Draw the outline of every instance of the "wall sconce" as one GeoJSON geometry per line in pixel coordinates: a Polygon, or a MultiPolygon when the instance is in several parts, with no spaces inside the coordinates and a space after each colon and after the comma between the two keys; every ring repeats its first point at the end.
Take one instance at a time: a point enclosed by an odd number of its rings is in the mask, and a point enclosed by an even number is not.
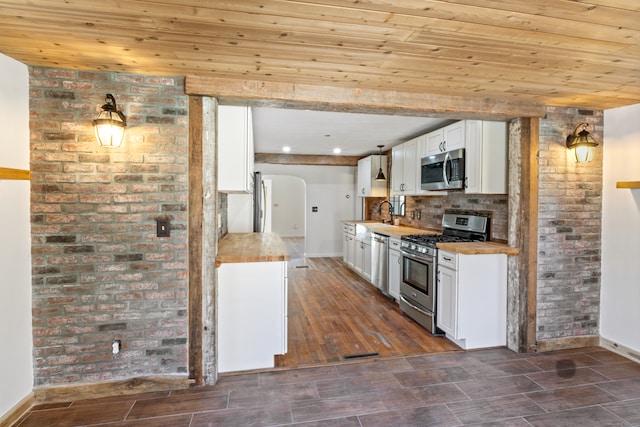
{"type": "Polygon", "coordinates": [[[598,145],[586,129],[591,128],[591,125],[587,123],[580,123],[575,129],[572,135],[567,136],[566,143],[568,149],[574,149],[577,162],[588,162],[592,160],[594,156],[594,148],[598,145]]]}
{"type": "Polygon", "coordinates": [[[96,138],[102,147],[119,147],[122,142],[126,125],[126,119],[123,113],[117,110],[116,101],[112,94],[107,94],[105,100],[105,104],[101,106],[102,110],[93,122],[96,138]]]}
{"type": "Polygon", "coordinates": [[[386,179],[381,167],[381,158],[382,154],[381,150],[383,146],[384,145],[377,145],[377,146],[379,149],[379,170],[375,178],[376,181],[385,181],[386,179]]]}

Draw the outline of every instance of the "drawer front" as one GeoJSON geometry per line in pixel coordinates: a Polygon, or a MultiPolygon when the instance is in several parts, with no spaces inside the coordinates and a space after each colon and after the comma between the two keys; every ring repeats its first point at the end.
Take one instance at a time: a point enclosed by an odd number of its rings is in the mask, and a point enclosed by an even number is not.
{"type": "Polygon", "coordinates": [[[343,231],[346,233],[350,234],[355,235],[355,226],[351,224],[344,224],[343,227],[343,231]]]}
{"type": "Polygon", "coordinates": [[[438,265],[445,266],[455,270],[457,269],[457,254],[448,251],[438,250],[438,265]]]}
{"type": "Polygon", "coordinates": [[[389,238],[389,249],[392,250],[398,250],[398,252],[401,248],[401,243],[400,239],[389,238]]]}

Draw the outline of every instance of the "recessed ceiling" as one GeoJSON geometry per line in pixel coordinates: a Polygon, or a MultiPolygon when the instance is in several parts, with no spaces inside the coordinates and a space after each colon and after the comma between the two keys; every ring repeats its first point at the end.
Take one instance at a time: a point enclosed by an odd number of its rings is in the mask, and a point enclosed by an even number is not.
{"type": "Polygon", "coordinates": [[[349,156],[363,156],[378,152],[377,145],[383,145],[384,152],[393,146],[448,123],[451,120],[430,118],[335,112],[259,107],[253,107],[254,144],[256,153],[282,153],[285,146],[291,147],[291,154],[333,155],[333,148],[342,149],[340,155],[349,156]]]}

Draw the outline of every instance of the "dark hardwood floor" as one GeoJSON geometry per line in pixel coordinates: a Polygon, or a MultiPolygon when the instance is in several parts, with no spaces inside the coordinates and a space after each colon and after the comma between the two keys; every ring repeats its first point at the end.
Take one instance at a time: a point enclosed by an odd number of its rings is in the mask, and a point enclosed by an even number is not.
{"type": "Polygon", "coordinates": [[[290,353],[296,353],[281,361],[283,365],[324,365],[293,368],[280,368],[268,371],[222,375],[216,385],[185,390],[81,400],[33,407],[14,427],[181,427],[244,426],[368,427],[411,426],[527,426],[543,427],[640,426],[640,365],[602,348],[594,347],[543,353],[516,353],[504,348],[473,351],[454,351],[436,346],[446,340],[413,333],[411,323],[401,325],[401,315],[376,292],[365,292],[370,286],[360,280],[336,259],[310,260],[294,257],[290,272],[290,353]],[[325,310],[330,311],[337,302],[352,298],[359,293],[365,302],[342,304],[344,312],[332,317],[317,316],[325,310]],[[344,361],[342,356],[356,352],[379,352],[380,357],[344,361]],[[334,288],[331,282],[342,280],[349,284],[346,289],[334,288]]]}

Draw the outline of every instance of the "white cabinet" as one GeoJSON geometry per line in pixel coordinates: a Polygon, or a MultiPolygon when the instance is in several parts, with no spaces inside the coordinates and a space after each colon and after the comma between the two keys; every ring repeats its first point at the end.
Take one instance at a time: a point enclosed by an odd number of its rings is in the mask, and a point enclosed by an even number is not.
{"type": "Polygon", "coordinates": [[[464,121],[460,121],[426,134],[425,145],[423,156],[426,156],[436,154],[461,148],[465,148],[465,125],[464,121]]]}
{"type": "Polygon", "coordinates": [[[355,268],[355,224],[343,224],[343,261],[352,268],[355,268]]]}
{"type": "Polygon", "coordinates": [[[355,250],[355,259],[354,266],[356,271],[366,279],[370,281],[371,280],[372,264],[372,254],[371,243],[367,243],[363,241],[356,241],[355,250]]]}
{"type": "Polygon", "coordinates": [[[252,193],[252,178],[254,166],[254,151],[251,108],[246,106],[231,106],[219,105],[218,110],[218,144],[217,148],[218,156],[218,191],[229,193],[252,193]]]}
{"type": "Polygon", "coordinates": [[[508,173],[507,126],[505,122],[484,121],[476,120],[466,120],[466,159],[465,163],[466,187],[465,192],[475,194],[507,194],[508,173]]]}
{"type": "Polygon", "coordinates": [[[507,261],[505,254],[464,255],[438,249],[438,266],[436,304],[437,326],[445,332],[448,338],[464,349],[480,348],[506,345],[507,261]]]}
{"type": "Polygon", "coordinates": [[[447,266],[443,263],[438,265],[437,288],[437,326],[446,333],[448,337],[455,339],[458,335],[457,328],[457,297],[458,287],[456,270],[447,266]]]}
{"type": "Polygon", "coordinates": [[[217,269],[218,278],[217,291],[217,324],[218,372],[226,372],[270,368],[274,368],[274,355],[287,353],[287,261],[272,262],[224,263],[217,269]]]}
{"type": "Polygon", "coordinates": [[[389,294],[397,301],[399,300],[400,292],[401,270],[401,255],[400,251],[401,243],[399,238],[390,238],[389,241],[388,264],[388,274],[389,294]]]}
{"type": "Polygon", "coordinates": [[[380,168],[382,168],[386,178],[388,173],[387,168],[387,157],[384,155],[373,155],[360,159],[358,163],[357,190],[357,195],[361,197],[387,197],[387,181],[376,181],[375,178],[380,168]]]}
{"type": "Polygon", "coordinates": [[[391,195],[410,195],[415,194],[416,188],[416,168],[418,167],[419,159],[417,159],[417,152],[418,138],[415,138],[392,148],[391,181],[391,195]]]}

